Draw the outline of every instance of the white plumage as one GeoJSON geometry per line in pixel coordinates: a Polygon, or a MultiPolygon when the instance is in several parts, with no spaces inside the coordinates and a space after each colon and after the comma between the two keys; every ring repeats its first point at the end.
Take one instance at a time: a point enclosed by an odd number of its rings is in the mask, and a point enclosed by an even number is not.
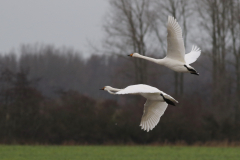
{"type": "Polygon", "coordinates": [[[156,101],[151,100],[147,99],[146,103],[144,105],[144,109],[143,114],[140,125],[142,129],[147,131],[151,130],[157,125],[160,120],[161,117],[164,113],[166,109],[168,104],[166,102],[156,101]]]}
{"type": "Polygon", "coordinates": [[[141,84],[137,84],[139,85],[131,85],[115,93],[118,94],[133,94],[140,93],[138,94],[143,93],[158,93],[162,92],[158,89],[154,87],[147,85],[141,84]]]}
{"type": "Polygon", "coordinates": [[[167,54],[165,58],[161,59],[156,59],[141,55],[137,53],[133,53],[128,56],[135,57],[145,59],[164,66],[169,68],[177,72],[191,72],[189,73],[194,74],[198,75],[197,71],[191,66],[188,64],[195,62],[200,55],[201,51],[197,46],[193,46],[191,53],[185,54],[185,50],[184,43],[182,36],[182,32],[181,28],[176,20],[172,16],[168,16],[167,31],[168,31],[167,40],[168,45],[167,46],[167,54]]]}
{"type": "Polygon", "coordinates": [[[134,94],[141,95],[147,99],[146,103],[144,105],[144,109],[143,114],[140,125],[142,129],[147,131],[151,130],[157,125],[160,120],[161,117],[164,113],[167,107],[168,103],[174,105],[174,103],[178,103],[178,101],[177,101],[169,95],[152,86],[141,84],[137,84],[139,85],[132,85],[127,87],[123,89],[119,89],[108,86],[106,86],[101,90],[105,90],[112,94],[134,94]]]}
{"type": "Polygon", "coordinates": [[[168,43],[167,49],[167,53],[166,57],[172,59],[174,59],[180,61],[184,63],[185,62],[184,59],[185,52],[184,43],[182,36],[182,32],[181,28],[177,22],[173,17],[169,16],[168,18],[167,29],[168,33],[167,38],[167,45],[168,43]]]}
{"type": "Polygon", "coordinates": [[[185,60],[187,64],[190,64],[195,62],[200,55],[201,54],[201,50],[196,46],[193,46],[191,52],[185,55],[185,60]]]}

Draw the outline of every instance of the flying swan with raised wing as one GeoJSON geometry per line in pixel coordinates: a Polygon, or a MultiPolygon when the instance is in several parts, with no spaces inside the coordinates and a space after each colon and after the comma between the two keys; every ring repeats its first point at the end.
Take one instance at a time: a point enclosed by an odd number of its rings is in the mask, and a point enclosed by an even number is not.
{"type": "Polygon", "coordinates": [[[142,84],[138,84],[136,85],[131,85],[123,89],[120,89],[114,88],[110,86],[106,86],[99,90],[104,90],[109,92],[111,94],[120,94],[118,95],[127,94],[140,95],[146,98],[147,100],[145,104],[144,105],[144,109],[140,125],[142,129],[148,131],[153,129],[158,123],[159,122],[161,117],[164,113],[166,109],[168,104],[176,106],[174,104],[179,102],[178,101],[174,99],[174,98],[160,90],[154,87],[148,85],[142,84]]]}
{"type": "Polygon", "coordinates": [[[164,66],[169,68],[177,72],[189,72],[192,74],[199,75],[199,74],[190,64],[196,61],[200,55],[201,51],[197,46],[193,46],[191,52],[187,54],[185,54],[185,50],[184,43],[182,36],[182,30],[175,18],[171,16],[168,16],[167,31],[168,31],[167,40],[167,53],[165,58],[161,59],[156,59],[141,55],[138,53],[133,53],[128,56],[135,57],[145,59],[164,66]]]}

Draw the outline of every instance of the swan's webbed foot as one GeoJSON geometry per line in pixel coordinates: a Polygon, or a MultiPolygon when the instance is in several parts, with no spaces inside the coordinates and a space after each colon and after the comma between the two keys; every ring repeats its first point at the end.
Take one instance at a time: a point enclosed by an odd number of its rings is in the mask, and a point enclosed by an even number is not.
{"type": "Polygon", "coordinates": [[[199,75],[199,73],[195,72],[191,72],[191,74],[199,75]]]}

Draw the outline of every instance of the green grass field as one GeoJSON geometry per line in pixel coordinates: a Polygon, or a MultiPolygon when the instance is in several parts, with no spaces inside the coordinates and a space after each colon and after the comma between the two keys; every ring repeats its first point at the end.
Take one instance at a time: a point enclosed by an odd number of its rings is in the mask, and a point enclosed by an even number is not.
{"type": "Polygon", "coordinates": [[[93,160],[97,159],[104,160],[139,160],[186,160],[227,160],[225,159],[234,160],[240,160],[240,147],[234,147],[233,148],[227,147],[195,147],[163,146],[28,146],[0,145],[0,160],[77,160],[81,159],[86,160],[93,160]]]}

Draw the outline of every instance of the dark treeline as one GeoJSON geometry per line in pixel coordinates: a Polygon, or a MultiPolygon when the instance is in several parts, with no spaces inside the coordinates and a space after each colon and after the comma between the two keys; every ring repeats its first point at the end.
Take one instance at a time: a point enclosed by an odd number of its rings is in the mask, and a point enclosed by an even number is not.
{"type": "MultiPolygon", "coordinates": [[[[13,53],[0,57],[1,66],[0,85],[1,88],[0,93],[0,143],[17,143],[21,144],[28,143],[53,144],[73,143],[88,144],[117,143],[135,143],[139,144],[184,141],[188,143],[203,142],[213,140],[221,140],[240,141],[239,133],[240,123],[235,118],[234,106],[237,98],[236,94],[223,94],[220,98],[225,97],[229,99],[228,110],[224,110],[221,114],[217,113],[211,102],[212,92],[211,93],[212,84],[209,71],[205,69],[211,66],[211,62],[207,61],[207,57],[202,56],[199,61],[194,67],[200,72],[201,76],[186,75],[185,87],[185,91],[184,95],[174,95],[174,91],[172,87],[174,83],[174,76],[171,71],[151,63],[148,64],[149,84],[157,87],[174,96],[180,103],[175,107],[169,106],[158,125],[153,130],[148,133],[141,130],[139,126],[145,100],[139,96],[115,96],[99,90],[101,88],[106,85],[122,88],[134,83],[133,71],[129,57],[107,56],[101,56],[93,55],[89,59],[85,60],[80,57],[80,53],[76,53],[70,49],[57,49],[52,46],[44,46],[40,47],[32,45],[22,47],[22,54],[18,57],[13,53]]],[[[226,85],[231,81],[231,77],[225,77],[226,85]]]]}
{"type": "Polygon", "coordinates": [[[83,59],[80,53],[68,48],[56,48],[49,45],[23,45],[19,54],[11,53],[0,56],[0,143],[29,143],[52,144],[77,143],[82,144],[125,143],[133,143],[140,144],[184,141],[190,144],[197,142],[218,141],[240,141],[240,23],[240,0],[204,0],[200,1],[190,0],[110,0],[110,13],[106,17],[103,24],[106,37],[103,41],[104,55],[93,55],[87,59],[83,59]],[[186,52],[190,51],[191,45],[195,44],[201,48],[202,54],[198,60],[192,66],[199,72],[200,76],[176,73],[164,67],[139,59],[126,56],[134,51],[144,55],[159,58],[163,57],[166,52],[166,24],[168,14],[176,17],[182,28],[186,52]],[[143,110],[145,99],[139,96],[117,96],[98,90],[107,85],[118,88],[123,88],[129,85],[144,83],[158,88],[171,95],[180,102],[176,107],[169,106],[156,127],[148,133],[141,130],[139,126],[143,110]]]}

